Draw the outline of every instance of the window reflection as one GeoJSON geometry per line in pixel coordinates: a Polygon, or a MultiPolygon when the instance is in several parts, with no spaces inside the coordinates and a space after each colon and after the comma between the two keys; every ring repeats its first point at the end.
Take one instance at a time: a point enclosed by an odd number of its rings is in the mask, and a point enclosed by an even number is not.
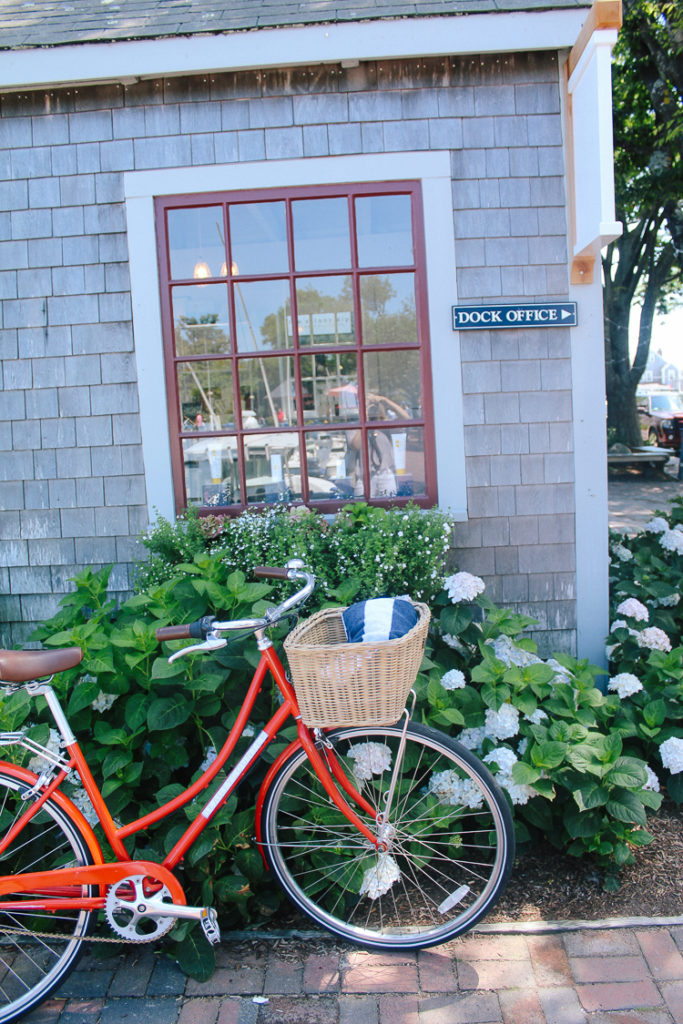
{"type": "Polygon", "coordinates": [[[383,275],[369,275],[361,277],[360,286],[363,333],[363,343],[367,345],[384,344],[391,345],[413,343],[417,342],[417,330],[414,273],[398,273],[383,275]]]}
{"type": "Polygon", "coordinates": [[[407,425],[401,429],[369,429],[367,433],[367,452],[370,480],[370,498],[380,498],[404,497],[425,494],[424,435],[422,428],[411,427],[407,425]]]}
{"type": "Polygon", "coordinates": [[[299,500],[302,496],[298,434],[284,431],[276,434],[266,433],[246,436],[243,441],[246,473],[247,503],[256,503],[299,500]]]}
{"type": "Polygon", "coordinates": [[[325,199],[297,200],[292,203],[292,214],[294,238],[295,264],[297,270],[319,270],[351,267],[351,254],[347,198],[329,198],[325,199]]]}
{"type": "Polygon", "coordinates": [[[288,258],[285,202],[273,202],[234,204],[229,207],[229,215],[231,250],[234,274],[268,274],[288,271],[288,258]]]}
{"type": "Polygon", "coordinates": [[[251,358],[238,360],[239,384],[242,403],[242,424],[245,429],[260,426],[283,428],[296,424],[296,394],[294,372],[294,361],[292,357],[251,358]]]}
{"type": "Polygon", "coordinates": [[[287,280],[244,282],[235,284],[235,314],[237,345],[239,351],[243,352],[279,349],[291,347],[291,326],[288,332],[290,312],[289,283],[287,280]]]}
{"type": "Polygon", "coordinates": [[[300,368],[303,403],[303,412],[304,422],[308,424],[357,421],[359,415],[358,400],[358,382],[357,359],[355,352],[342,352],[338,353],[307,355],[300,358],[300,368]]]}
{"type": "Polygon", "coordinates": [[[226,286],[221,284],[208,284],[197,286],[177,286],[172,289],[173,322],[176,353],[180,356],[230,353],[230,331],[228,315],[228,295],[226,286]]]}
{"type": "Polygon", "coordinates": [[[181,362],[176,367],[182,431],[195,431],[218,430],[234,426],[234,405],[232,368],[230,362],[223,360],[181,362]]]}
{"type": "Polygon", "coordinates": [[[364,355],[363,360],[365,387],[366,417],[370,420],[389,420],[409,418],[418,418],[422,416],[422,398],[419,351],[415,350],[406,350],[397,358],[394,352],[373,351],[364,355]]]}
{"type": "Polygon", "coordinates": [[[298,333],[300,345],[335,345],[356,343],[353,312],[354,304],[352,289],[352,279],[349,275],[326,277],[298,278],[296,293],[298,333]]]}
{"type": "Polygon", "coordinates": [[[212,507],[236,504],[241,504],[239,477],[237,462],[237,439],[233,437],[197,437],[199,438],[184,439],[182,443],[186,492],[188,504],[201,505],[212,507]]]}
{"type": "Polygon", "coordinates": [[[414,262],[411,215],[411,197],[407,195],[357,197],[355,201],[356,224],[359,267],[378,266],[395,266],[408,265],[414,262]]]}
{"type": "Polygon", "coordinates": [[[222,276],[221,268],[226,262],[223,211],[220,206],[173,210],[168,211],[168,234],[171,275],[173,279],[184,279],[222,276]]]}

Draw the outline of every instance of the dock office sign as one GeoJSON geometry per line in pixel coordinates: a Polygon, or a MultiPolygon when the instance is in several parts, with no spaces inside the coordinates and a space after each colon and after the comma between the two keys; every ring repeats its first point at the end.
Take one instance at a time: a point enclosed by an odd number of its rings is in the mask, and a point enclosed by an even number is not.
{"type": "Polygon", "coordinates": [[[465,330],[476,329],[485,330],[520,327],[551,327],[555,326],[570,327],[577,325],[577,304],[573,302],[562,302],[558,303],[542,303],[506,305],[452,306],[452,330],[465,330]]]}

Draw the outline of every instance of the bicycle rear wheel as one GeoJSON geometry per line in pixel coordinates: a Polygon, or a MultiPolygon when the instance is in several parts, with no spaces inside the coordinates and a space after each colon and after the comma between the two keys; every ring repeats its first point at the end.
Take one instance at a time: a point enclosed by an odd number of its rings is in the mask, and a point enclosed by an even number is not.
{"type": "MultiPolygon", "coordinates": [[[[27,902],[32,898],[45,898],[45,892],[10,894],[0,897],[0,1024],[15,1020],[44,1000],[62,983],[75,965],[81,953],[81,939],[91,931],[95,916],[91,912],[66,908],[55,912],[26,909],[3,910],[3,903],[11,900],[27,902]]],[[[49,799],[0,857],[0,875],[11,875],[93,863],[86,840],[79,827],[54,800],[49,799]]],[[[0,836],[4,836],[28,805],[22,797],[31,787],[7,769],[0,771],[0,836]]],[[[89,895],[92,887],[76,885],[62,896],[89,895]]]]}
{"type": "MultiPolygon", "coordinates": [[[[387,849],[381,853],[355,829],[330,801],[303,750],[295,751],[282,766],[265,795],[260,827],[268,863],[290,899],[310,918],[337,935],[366,947],[393,949],[422,948],[447,941],[472,927],[491,909],[505,887],[514,859],[514,830],[508,802],[486,767],[466,748],[430,727],[410,724],[389,817],[382,834],[387,849]]],[[[383,808],[397,757],[402,729],[395,727],[341,728],[327,734],[337,759],[349,779],[379,815],[383,808]]],[[[373,819],[361,812],[371,830],[378,831],[373,819]]]]}

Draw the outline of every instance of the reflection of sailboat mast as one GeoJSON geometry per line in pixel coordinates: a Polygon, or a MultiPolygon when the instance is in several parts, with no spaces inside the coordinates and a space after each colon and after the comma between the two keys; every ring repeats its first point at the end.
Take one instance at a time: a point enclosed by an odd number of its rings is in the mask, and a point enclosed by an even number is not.
{"type": "MultiPolygon", "coordinates": [[[[275,406],[273,402],[271,391],[265,370],[262,357],[258,356],[258,361],[262,376],[267,399],[269,404],[273,421],[273,426],[278,424],[275,406]]],[[[258,343],[251,322],[243,295],[239,283],[235,281],[235,289],[240,298],[243,308],[246,320],[255,350],[258,351],[258,343]]]]}
{"type": "Polygon", "coordinates": [[[215,424],[219,419],[216,415],[210,399],[204,390],[191,363],[186,363],[184,364],[190,373],[200,393],[202,399],[208,412],[209,416],[210,425],[212,429],[216,429],[215,424]]]}

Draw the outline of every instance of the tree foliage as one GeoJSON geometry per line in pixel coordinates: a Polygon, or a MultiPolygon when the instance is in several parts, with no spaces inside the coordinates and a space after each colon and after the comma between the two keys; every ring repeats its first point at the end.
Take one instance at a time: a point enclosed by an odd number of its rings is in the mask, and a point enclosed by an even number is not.
{"type": "Polygon", "coordinates": [[[666,310],[680,286],[683,249],[683,17],[679,6],[666,0],[624,0],[624,23],[614,54],[613,84],[616,209],[624,234],[607,248],[604,258],[606,371],[609,426],[614,428],[619,439],[631,444],[641,443],[634,396],[648,359],[654,313],[666,310]],[[631,309],[636,302],[642,306],[637,350],[632,360],[629,351],[629,328],[631,309]]]}

